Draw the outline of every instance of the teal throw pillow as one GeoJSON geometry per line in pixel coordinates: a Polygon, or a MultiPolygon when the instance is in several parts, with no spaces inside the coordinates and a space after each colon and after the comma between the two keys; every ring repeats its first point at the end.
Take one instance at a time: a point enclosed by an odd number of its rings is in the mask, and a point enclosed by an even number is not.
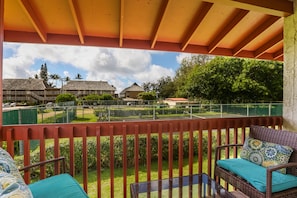
{"type": "MultiPolygon", "coordinates": [[[[291,147],[263,141],[249,137],[249,138],[246,139],[241,152],[240,154],[240,158],[248,160],[256,164],[260,165],[264,167],[269,167],[288,163],[288,162],[293,151],[291,147]]],[[[279,170],[278,171],[284,174],[286,174],[286,169],[284,168],[279,170]]]]}

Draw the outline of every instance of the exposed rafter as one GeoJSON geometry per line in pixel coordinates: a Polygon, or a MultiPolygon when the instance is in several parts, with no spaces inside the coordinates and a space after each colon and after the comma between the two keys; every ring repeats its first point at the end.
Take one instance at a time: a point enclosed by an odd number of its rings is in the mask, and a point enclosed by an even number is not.
{"type": "Polygon", "coordinates": [[[28,18],[34,27],[36,31],[40,37],[43,42],[46,42],[47,40],[47,36],[46,32],[43,27],[41,22],[40,21],[38,16],[32,7],[29,1],[30,0],[19,0],[19,2],[23,10],[28,17],[28,18]]]}
{"type": "Polygon", "coordinates": [[[119,21],[120,19],[119,34],[119,47],[122,47],[123,45],[123,40],[124,24],[124,8],[125,8],[124,4],[124,0],[121,0],[120,5],[120,17],[119,21]]]}
{"type": "Polygon", "coordinates": [[[225,27],[224,25],[224,29],[219,32],[214,38],[210,44],[209,43],[208,52],[210,53],[216,48],[224,37],[240,22],[249,12],[250,11],[244,10],[239,10],[233,15],[232,16],[228,21],[230,21],[225,27]]]}
{"type": "Polygon", "coordinates": [[[281,0],[204,0],[204,1],[208,2],[224,4],[225,5],[235,7],[241,9],[249,10],[262,13],[281,17],[288,16],[294,13],[293,5],[293,1],[281,0]]]}
{"type": "Polygon", "coordinates": [[[170,0],[165,0],[161,2],[163,3],[162,4],[159,12],[159,15],[155,23],[155,25],[152,38],[151,47],[152,48],[154,48],[158,37],[159,31],[163,21],[164,21],[164,17],[166,14],[166,13],[169,3],[170,0]]]}
{"type": "Polygon", "coordinates": [[[203,2],[201,7],[198,9],[196,14],[192,21],[191,25],[190,26],[186,31],[186,35],[183,40],[182,42],[181,49],[182,51],[186,51],[185,50],[190,41],[197,29],[200,24],[213,5],[213,3],[211,3],[203,2]]]}
{"type": "Polygon", "coordinates": [[[271,16],[273,17],[270,17],[262,23],[260,24],[254,29],[250,31],[251,33],[242,41],[238,44],[236,46],[233,50],[233,55],[235,56],[246,46],[260,34],[263,32],[270,26],[278,20],[279,20],[279,17],[271,16]]]}
{"type": "Polygon", "coordinates": [[[254,54],[256,58],[259,58],[263,53],[264,55],[265,51],[269,49],[283,40],[283,34],[281,31],[280,33],[266,43],[256,50],[254,54]]]}
{"type": "Polygon", "coordinates": [[[274,61],[275,60],[276,60],[280,59],[283,55],[283,49],[281,49],[279,50],[273,54],[274,61]]]}
{"type": "Polygon", "coordinates": [[[77,1],[75,0],[68,0],[71,11],[74,21],[77,31],[81,44],[84,44],[84,35],[82,29],[82,24],[81,19],[79,13],[78,4],[77,6],[77,1]]]}
{"type": "Polygon", "coordinates": [[[59,44],[121,48],[129,48],[149,50],[168,51],[215,55],[265,59],[283,61],[283,38],[278,34],[282,31],[284,24],[284,16],[292,13],[293,7],[291,0],[193,0],[178,1],[170,0],[145,1],[141,0],[137,1],[114,0],[89,2],[82,0],[49,1],[29,0],[1,0],[5,5],[4,20],[4,41],[13,42],[59,44]]]}

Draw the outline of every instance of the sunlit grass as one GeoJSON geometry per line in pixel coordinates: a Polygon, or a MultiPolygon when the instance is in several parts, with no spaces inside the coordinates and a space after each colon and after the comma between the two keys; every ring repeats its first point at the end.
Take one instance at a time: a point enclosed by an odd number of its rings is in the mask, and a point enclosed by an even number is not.
{"type": "MultiPolygon", "coordinates": [[[[114,171],[114,195],[116,196],[123,197],[123,168],[115,168],[114,171]]],[[[110,197],[110,169],[101,170],[101,190],[102,192],[101,197],[110,197]]],[[[92,198],[97,198],[97,170],[92,170],[94,171],[89,171],[88,178],[88,195],[92,198]]],[[[127,168],[127,197],[130,197],[130,184],[135,182],[135,177],[134,168],[127,168]]],[[[139,183],[147,180],[147,168],[143,165],[139,167],[139,183]]],[[[158,177],[158,166],[157,162],[152,162],[151,167],[151,180],[156,180],[158,177]]],[[[162,168],[163,166],[162,174],[162,178],[168,178],[169,176],[168,162],[163,160],[162,168]]],[[[184,158],[183,175],[189,175],[189,167],[188,160],[184,158]]],[[[178,162],[174,160],[173,169],[173,173],[174,177],[177,177],[179,172],[178,167],[178,162]]],[[[198,160],[195,158],[193,166],[193,172],[196,173],[198,172],[198,160]]],[[[203,161],[202,168],[203,172],[207,173],[207,159],[203,161]]],[[[81,173],[75,177],[82,186],[83,184],[83,177],[81,173]]]]}

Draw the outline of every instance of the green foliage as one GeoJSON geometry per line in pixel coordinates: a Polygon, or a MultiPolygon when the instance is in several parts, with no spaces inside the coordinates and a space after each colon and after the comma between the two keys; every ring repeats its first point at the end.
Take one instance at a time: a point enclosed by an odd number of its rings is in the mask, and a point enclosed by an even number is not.
{"type": "Polygon", "coordinates": [[[82,98],[85,100],[88,101],[96,101],[100,99],[100,96],[97,94],[90,94],[82,98]]]}
{"type": "Polygon", "coordinates": [[[156,84],[149,82],[142,84],[146,92],[151,91],[158,92],[158,98],[177,97],[183,97],[198,100],[205,100],[222,103],[242,102],[277,101],[282,101],[283,87],[283,65],[281,62],[273,61],[262,61],[251,59],[245,59],[225,57],[214,57],[203,55],[195,55],[183,59],[181,64],[177,71],[174,78],[168,77],[161,77],[156,84]]]}
{"type": "Polygon", "coordinates": [[[41,79],[43,79],[44,84],[47,85],[48,85],[48,72],[46,63],[45,63],[41,65],[40,74],[39,75],[41,79]]]}
{"type": "Polygon", "coordinates": [[[100,94],[99,100],[113,100],[114,99],[111,94],[102,94],[101,96],[100,94]]]}
{"type": "Polygon", "coordinates": [[[282,96],[283,90],[283,64],[279,62],[267,61],[246,60],[241,74],[237,78],[233,85],[233,90],[237,95],[238,99],[240,95],[240,98],[246,102],[258,100],[273,101],[282,101],[283,95],[282,96]]]}
{"type": "Polygon", "coordinates": [[[174,79],[174,82],[176,90],[175,96],[178,97],[186,97],[186,98],[190,97],[190,95],[186,89],[186,85],[188,76],[190,75],[195,67],[199,67],[205,65],[212,57],[205,55],[196,55],[194,56],[188,57],[183,59],[181,64],[177,71],[176,70],[176,75],[174,79]]]}
{"type": "Polygon", "coordinates": [[[236,78],[240,73],[242,69],[243,59],[218,57],[203,66],[195,67],[188,77],[185,87],[185,89],[190,96],[195,97],[200,97],[204,99],[210,100],[214,100],[222,102],[226,102],[231,101],[233,97],[232,92],[232,86],[236,78]]]}
{"type": "Polygon", "coordinates": [[[156,93],[153,91],[149,92],[143,92],[138,94],[138,98],[144,100],[155,100],[156,98],[156,93]]]}
{"type": "MultiPolygon", "coordinates": [[[[123,147],[125,146],[127,149],[127,167],[133,167],[135,163],[135,154],[134,152],[135,140],[134,136],[128,136],[126,140],[127,142],[126,147],[123,143],[123,137],[116,136],[114,139],[114,167],[118,168],[122,167],[123,163],[123,147]]],[[[96,148],[96,138],[87,141],[88,170],[97,170],[97,154],[98,148],[96,148]]],[[[101,164],[102,168],[110,168],[110,139],[104,136],[101,140],[100,148],[101,164]]],[[[76,174],[80,173],[83,169],[82,157],[83,147],[82,141],[75,141],[74,144],[75,164],[75,168],[76,174]]],[[[147,136],[140,136],[139,141],[138,160],[140,165],[145,165],[147,155],[146,151],[147,145],[147,136]]],[[[158,136],[152,134],[151,139],[151,161],[156,161],[158,158],[158,136]]],[[[169,155],[169,139],[167,134],[166,136],[162,136],[162,159],[168,161],[169,155]]],[[[173,135],[173,159],[176,160],[178,159],[179,149],[179,135],[173,135]]],[[[69,154],[70,152],[68,143],[64,142],[65,143],[60,143],[60,155],[65,157],[67,162],[69,162],[69,154]]],[[[183,137],[183,157],[187,159],[189,155],[188,151],[189,145],[189,138],[186,134],[183,137]]],[[[54,158],[54,145],[49,146],[51,147],[46,148],[46,158],[50,159],[54,158]]],[[[39,156],[41,155],[36,151],[31,153],[30,159],[32,164],[40,161],[39,156]]],[[[198,136],[194,135],[193,141],[194,143],[194,155],[198,156],[198,136]]],[[[49,165],[46,170],[47,176],[50,176],[54,174],[54,169],[53,165],[49,165]]],[[[203,138],[203,151],[202,155],[207,153],[207,138],[203,138]]],[[[38,170],[34,170],[31,172],[32,176],[38,176],[38,170]]],[[[66,164],[66,169],[69,170],[69,163],[66,164]]],[[[20,161],[23,159],[18,159],[20,161]]],[[[215,139],[212,140],[215,142],[215,139]]],[[[16,163],[21,164],[20,162],[16,163]]]]}
{"type": "Polygon", "coordinates": [[[165,77],[163,77],[159,79],[157,83],[158,85],[158,98],[164,98],[175,97],[176,88],[173,79],[169,76],[165,77]]]}
{"type": "Polygon", "coordinates": [[[71,101],[76,101],[76,98],[73,94],[69,93],[65,93],[58,95],[56,98],[56,103],[66,102],[71,101]]]}
{"type": "Polygon", "coordinates": [[[114,99],[111,94],[104,94],[100,95],[96,94],[92,94],[85,96],[83,99],[86,101],[91,101],[106,100],[112,100],[114,99]]]}
{"type": "Polygon", "coordinates": [[[82,79],[83,79],[82,75],[78,73],[77,74],[75,77],[75,79],[81,80],[82,79]]]}
{"type": "Polygon", "coordinates": [[[184,89],[188,96],[195,98],[200,98],[223,103],[240,102],[256,102],[261,100],[268,101],[282,101],[283,72],[282,71],[283,67],[282,63],[270,61],[261,61],[245,59],[217,57],[203,66],[197,66],[188,74],[184,88],[184,89]]]}

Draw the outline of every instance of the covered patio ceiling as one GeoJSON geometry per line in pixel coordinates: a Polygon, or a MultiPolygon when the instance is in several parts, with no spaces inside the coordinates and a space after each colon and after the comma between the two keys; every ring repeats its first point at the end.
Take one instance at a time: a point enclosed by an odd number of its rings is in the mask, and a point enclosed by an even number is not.
{"type": "Polygon", "coordinates": [[[283,61],[283,17],[293,14],[293,2],[285,0],[167,0],[0,0],[4,2],[4,42],[17,42],[93,46],[155,50],[184,52],[242,57],[276,60],[283,61]]]}

